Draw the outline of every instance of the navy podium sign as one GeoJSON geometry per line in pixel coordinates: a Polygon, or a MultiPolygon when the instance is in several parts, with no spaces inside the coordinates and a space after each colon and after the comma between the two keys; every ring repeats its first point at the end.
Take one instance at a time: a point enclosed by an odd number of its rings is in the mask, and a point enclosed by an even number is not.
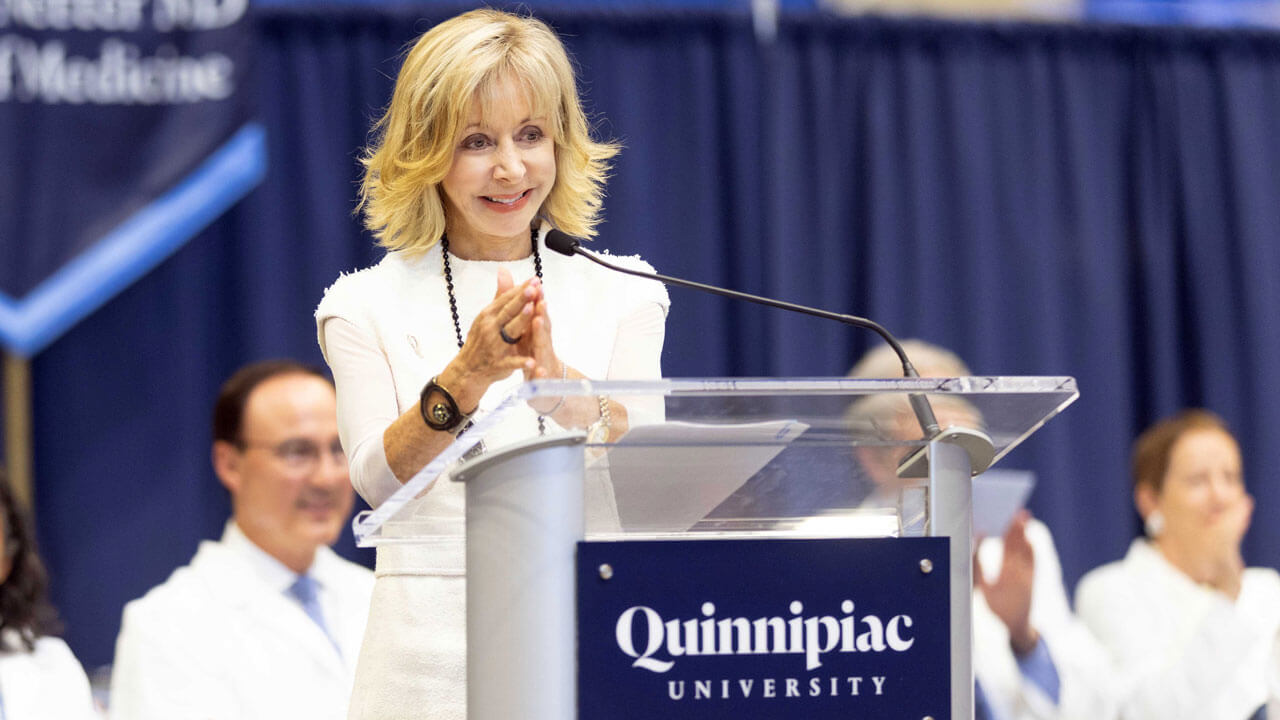
{"type": "Polygon", "coordinates": [[[577,545],[579,718],[789,718],[858,720],[950,718],[950,648],[948,539],[944,538],[878,539],[754,539],[588,542],[577,545]]]}

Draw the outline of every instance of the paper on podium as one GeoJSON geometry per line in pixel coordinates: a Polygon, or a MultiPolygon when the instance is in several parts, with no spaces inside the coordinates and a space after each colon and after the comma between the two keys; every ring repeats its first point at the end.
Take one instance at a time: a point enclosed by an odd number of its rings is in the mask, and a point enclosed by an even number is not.
{"type": "Polygon", "coordinates": [[[975,537],[991,537],[1002,537],[1016,512],[1023,508],[1035,484],[1035,474],[1031,471],[994,469],[975,476],[973,483],[973,532],[975,537]]]}
{"type": "Polygon", "coordinates": [[[588,470],[607,467],[612,484],[622,528],[626,530],[684,531],[702,519],[762,468],[809,426],[797,420],[780,420],[742,424],[710,424],[671,422],[633,427],[607,450],[607,454],[590,464],[588,470]]]}

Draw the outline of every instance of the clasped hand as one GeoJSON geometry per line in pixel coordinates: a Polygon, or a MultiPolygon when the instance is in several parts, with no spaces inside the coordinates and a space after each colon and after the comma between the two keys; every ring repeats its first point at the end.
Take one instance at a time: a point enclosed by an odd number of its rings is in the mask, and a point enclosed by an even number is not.
{"type": "Polygon", "coordinates": [[[507,269],[499,269],[495,297],[475,318],[456,360],[464,384],[476,383],[481,386],[480,395],[491,384],[506,377],[516,370],[522,371],[525,379],[559,378],[565,370],[555,353],[551,339],[551,326],[541,280],[535,277],[516,285],[507,269]],[[506,338],[516,340],[510,344],[506,338]]]}

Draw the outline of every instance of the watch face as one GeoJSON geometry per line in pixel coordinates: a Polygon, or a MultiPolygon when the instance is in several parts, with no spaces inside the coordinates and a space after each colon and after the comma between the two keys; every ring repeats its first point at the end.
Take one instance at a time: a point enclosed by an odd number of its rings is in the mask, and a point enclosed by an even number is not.
{"type": "Polygon", "coordinates": [[[441,425],[448,423],[452,418],[452,414],[447,406],[442,403],[436,403],[432,405],[430,412],[435,422],[441,425]]]}

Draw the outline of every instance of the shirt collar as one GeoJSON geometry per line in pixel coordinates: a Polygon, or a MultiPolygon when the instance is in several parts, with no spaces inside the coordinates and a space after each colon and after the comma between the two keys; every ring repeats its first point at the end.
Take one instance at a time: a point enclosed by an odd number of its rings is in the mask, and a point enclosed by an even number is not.
{"type": "MultiPolygon", "coordinates": [[[[269,586],[282,592],[287,591],[299,576],[271,555],[251,541],[243,532],[232,517],[226,524],[222,538],[223,545],[237,554],[248,563],[254,574],[269,586]]],[[[316,572],[320,564],[319,557],[323,548],[318,548],[316,558],[307,572],[315,579],[318,589],[324,591],[324,581],[320,574],[316,572]]]]}

